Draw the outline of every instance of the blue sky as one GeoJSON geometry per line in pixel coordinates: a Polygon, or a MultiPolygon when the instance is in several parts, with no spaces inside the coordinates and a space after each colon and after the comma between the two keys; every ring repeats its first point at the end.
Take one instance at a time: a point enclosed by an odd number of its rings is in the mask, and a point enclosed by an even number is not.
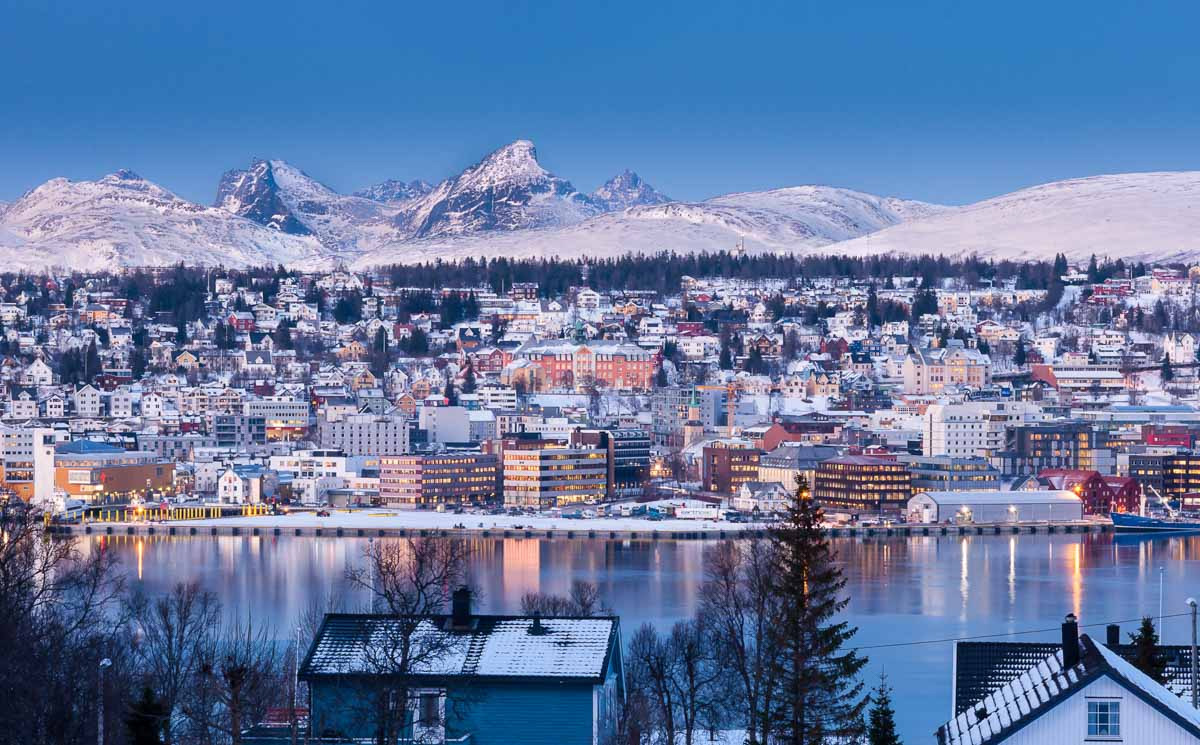
{"type": "Polygon", "coordinates": [[[220,173],[258,156],[285,158],[338,190],[347,191],[387,178],[440,180],[513,138],[532,138],[544,165],[587,191],[626,166],[675,198],[697,199],[725,192],[816,182],[958,204],[1044,181],[1103,172],[1200,169],[1200,3],[1190,2],[783,2],[309,2],[168,2],[70,3],[0,0],[0,199],[12,199],[50,177],[93,178],[126,166],[190,199],[211,203],[220,173]]]}

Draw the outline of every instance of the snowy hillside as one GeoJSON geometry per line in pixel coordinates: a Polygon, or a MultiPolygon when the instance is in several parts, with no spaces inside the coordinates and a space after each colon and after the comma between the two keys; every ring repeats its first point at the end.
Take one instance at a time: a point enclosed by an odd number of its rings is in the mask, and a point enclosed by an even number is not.
{"type": "Polygon", "coordinates": [[[465,236],[445,236],[393,244],[363,256],[356,262],[357,266],[472,256],[550,257],[610,257],[629,253],[652,253],[665,250],[684,252],[731,249],[742,239],[747,249],[754,252],[819,248],[909,220],[939,213],[948,208],[925,203],[886,198],[849,190],[818,186],[802,186],[763,192],[737,193],[693,203],[674,202],[600,215],[574,225],[560,228],[465,236]]]}
{"type": "Polygon", "coordinates": [[[170,264],[182,261],[189,264],[259,265],[277,263],[326,265],[320,244],[313,237],[287,235],[218,209],[193,204],[129,171],[119,171],[96,181],[74,182],[60,178],[46,182],[9,206],[0,220],[0,257],[9,268],[36,268],[66,266],[96,269],[170,264]]]}
{"type": "Polygon", "coordinates": [[[314,234],[330,252],[349,257],[399,236],[392,222],[399,208],[361,197],[341,195],[286,162],[279,160],[255,160],[248,169],[229,171],[223,177],[218,187],[216,206],[282,232],[303,235],[314,234]]]}
{"type": "Polygon", "coordinates": [[[443,182],[405,210],[396,223],[412,238],[461,235],[484,231],[507,231],[574,224],[602,211],[590,198],[580,193],[567,181],[554,176],[538,163],[533,142],[518,140],[496,151],[455,177],[443,182]]]}
{"type": "Polygon", "coordinates": [[[897,253],[968,254],[1007,259],[1049,258],[1060,252],[1075,260],[1086,261],[1090,255],[1130,258],[1152,258],[1159,261],[1194,259],[1200,256],[1200,172],[1161,172],[1107,175],[1061,181],[1025,189],[923,219],[909,222],[838,245],[838,252],[861,254],[897,253]]]}

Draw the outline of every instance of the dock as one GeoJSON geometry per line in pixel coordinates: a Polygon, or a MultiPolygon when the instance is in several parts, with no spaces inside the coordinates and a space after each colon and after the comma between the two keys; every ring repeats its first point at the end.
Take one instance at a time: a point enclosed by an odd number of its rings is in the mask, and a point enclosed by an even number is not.
{"type": "MultiPolygon", "coordinates": [[[[372,538],[437,538],[576,540],[719,540],[766,537],[770,530],[761,526],[714,527],[692,530],[627,529],[617,530],[600,530],[581,527],[545,529],[537,528],[446,528],[311,526],[238,525],[229,523],[199,525],[134,522],[128,523],[109,522],[84,524],[58,523],[47,525],[47,531],[58,536],[189,536],[372,538]]],[[[1113,531],[1111,523],[1095,521],[1060,523],[1010,523],[943,525],[906,525],[826,528],[825,532],[832,538],[860,538],[913,537],[1104,533],[1113,531]]]]}

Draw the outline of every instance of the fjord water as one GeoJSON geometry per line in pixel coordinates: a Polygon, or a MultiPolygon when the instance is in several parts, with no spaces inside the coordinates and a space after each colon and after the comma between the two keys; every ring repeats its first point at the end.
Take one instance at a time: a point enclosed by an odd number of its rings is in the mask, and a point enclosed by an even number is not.
{"type": "MultiPolygon", "coordinates": [[[[935,728],[950,716],[952,642],[910,643],[1040,630],[996,639],[1058,640],[1058,626],[1066,612],[1077,613],[1085,632],[1103,640],[1105,622],[1122,621],[1123,636],[1141,615],[1157,616],[1162,588],[1164,642],[1183,644],[1191,639],[1184,601],[1190,596],[1200,597],[1200,536],[1147,538],[1093,534],[835,539],[850,598],[845,617],[860,629],[854,641],[871,659],[864,676],[871,685],[883,669],[895,689],[898,722],[905,742],[930,742],[935,728]]],[[[360,564],[367,538],[228,537],[86,538],[86,548],[117,551],[130,582],[152,594],[166,591],[177,581],[195,581],[218,594],[226,609],[272,624],[284,638],[316,599],[335,597],[347,609],[360,609],[366,598],[346,588],[345,571],[360,564]]],[[[645,541],[482,539],[472,541],[471,578],[483,593],[478,605],[482,612],[518,613],[521,595],[530,591],[565,592],[576,578],[597,583],[606,602],[620,615],[625,640],[646,620],[665,627],[696,609],[705,541],[645,541]]]]}

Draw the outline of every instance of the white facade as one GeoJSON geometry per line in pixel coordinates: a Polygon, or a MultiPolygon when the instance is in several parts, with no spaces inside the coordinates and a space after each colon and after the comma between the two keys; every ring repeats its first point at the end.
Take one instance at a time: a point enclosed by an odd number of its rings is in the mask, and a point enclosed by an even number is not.
{"type": "Polygon", "coordinates": [[[455,443],[468,442],[470,438],[470,420],[467,408],[456,406],[423,406],[418,409],[419,428],[427,432],[427,440],[431,443],[455,443]]]}
{"type": "Polygon", "coordinates": [[[323,448],[339,449],[348,455],[397,455],[409,452],[409,420],[403,417],[367,414],[352,414],[333,421],[322,417],[318,427],[320,443],[323,448]]]}
{"type": "Polygon", "coordinates": [[[909,522],[930,524],[947,522],[962,523],[1009,523],[1043,521],[1076,521],[1082,519],[1083,506],[1080,498],[1072,492],[1064,491],[981,491],[924,492],[911,498],[908,503],[906,513],[909,522]]]}
{"type": "Polygon", "coordinates": [[[931,405],[927,408],[924,419],[923,454],[927,456],[944,455],[955,457],[987,456],[991,452],[1003,448],[1007,428],[1019,424],[1046,421],[1050,419],[1037,404],[1028,402],[973,402],[964,404],[931,405]]]}

